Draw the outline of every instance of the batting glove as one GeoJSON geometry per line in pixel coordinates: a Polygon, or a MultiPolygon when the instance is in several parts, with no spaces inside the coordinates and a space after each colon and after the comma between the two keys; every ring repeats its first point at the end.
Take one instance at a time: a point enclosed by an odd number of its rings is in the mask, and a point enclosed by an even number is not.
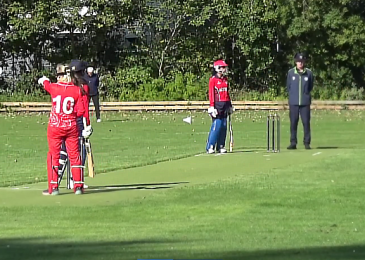
{"type": "Polygon", "coordinates": [[[89,126],[88,126],[83,130],[82,131],[82,136],[87,139],[92,135],[93,131],[92,127],[91,126],[90,124],[89,126]]]}
{"type": "Polygon", "coordinates": [[[217,109],[216,109],[213,107],[209,107],[208,109],[208,113],[214,118],[218,115],[218,113],[217,109]]]}
{"type": "Polygon", "coordinates": [[[43,85],[43,84],[45,80],[50,81],[46,76],[44,76],[40,78],[39,77],[38,84],[43,85]]]}

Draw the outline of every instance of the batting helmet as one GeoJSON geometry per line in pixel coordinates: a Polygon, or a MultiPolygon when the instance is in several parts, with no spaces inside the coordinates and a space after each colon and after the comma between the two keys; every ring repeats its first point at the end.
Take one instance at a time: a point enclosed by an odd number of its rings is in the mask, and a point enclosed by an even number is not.
{"type": "Polygon", "coordinates": [[[87,65],[87,63],[83,61],[79,60],[71,60],[71,64],[70,62],[69,67],[72,72],[83,71],[86,69],[87,65]]]}

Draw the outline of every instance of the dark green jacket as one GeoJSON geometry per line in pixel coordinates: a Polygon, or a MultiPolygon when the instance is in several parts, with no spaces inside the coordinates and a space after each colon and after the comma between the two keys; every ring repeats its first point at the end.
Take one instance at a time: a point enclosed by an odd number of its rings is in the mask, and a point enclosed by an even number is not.
{"type": "Polygon", "coordinates": [[[301,74],[296,67],[288,70],[287,81],[287,89],[289,96],[289,105],[311,105],[311,92],[313,88],[313,82],[314,80],[312,71],[307,68],[305,68],[301,74]]]}

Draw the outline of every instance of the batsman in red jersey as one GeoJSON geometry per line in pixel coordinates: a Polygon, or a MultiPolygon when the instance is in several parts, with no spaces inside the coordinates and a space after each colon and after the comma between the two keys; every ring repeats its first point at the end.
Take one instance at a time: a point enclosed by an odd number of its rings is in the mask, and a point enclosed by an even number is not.
{"type": "MultiPolygon", "coordinates": [[[[76,119],[78,129],[79,137],[79,143],[81,159],[81,163],[84,167],[85,166],[86,156],[86,150],[84,140],[82,133],[84,129],[83,117],[84,118],[86,118],[87,125],[90,125],[89,105],[90,99],[89,92],[89,88],[86,81],[87,80],[81,79],[80,82],[82,85],[81,91],[82,93],[82,101],[84,104],[84,114],[76,119]]],[[[67,152],[67,150],[65,142],[63,140],[61,151],[60,159],[59,164],[60,162],[58,173],[60,178],[61,178],[66,166],[67,152]]],[[[74,187],[74,182],[71,176],[70,184],[70,188],[73,189],[74,187]]],[[[84,71],[82,70],[77,72],[78,74],[76,75],[84,75],[84,71]]],[[[88,188],[88,187],[84,182],[84,189],[88,188]]],[[[63,71],[62,69],[59,71],[63,71]]]]}
{"type": "MultiPolygon", "coordinates": [[[[72,175],[74,182],[74,192],[78,195],[83,193],[83,167],[81,164],[81,160],[79,146],[79,136],[76,118],[84,115],[85,111],[82,94],[77,76],[71,71],[70,75],[65,75],[64,79],[56,83],[51,83],[49,79],[44,76],[38,80],[38,83],[43,85],[45,90],[52,96],[52,108],[48,125],[47,134],[49,149],[47,157],[48,186],[48,194],[55,195],[59,195],[58,182],[58,171],[61,147],[62,141],[65,141],[70,162],[72,175]]],[[[91,126],[83,130],[83,135],[89,137],[92,131],[91,126]]],[[[77,64],[73,64],[73,68],[82,67],[82,63],[77,64]]],[[[42,193],[46,195],[47,193],[42,193]]]]}
{"type": "Polygon", "coordinates": [[[233,109],[229,93],[228,79],[226,75],[228,65],[225,61],[221,60],[217,60],[214,64],[214,75],[210,78],[209,83],[209,98],[210,106],[208,112],[213,120],[207,143],[206,150],[209,154],[215,153],[215,149],[216,150],[221,153],[226,153],[225,144],[227,129],[227,120],[228,114],[233,114],[233,109]]]}

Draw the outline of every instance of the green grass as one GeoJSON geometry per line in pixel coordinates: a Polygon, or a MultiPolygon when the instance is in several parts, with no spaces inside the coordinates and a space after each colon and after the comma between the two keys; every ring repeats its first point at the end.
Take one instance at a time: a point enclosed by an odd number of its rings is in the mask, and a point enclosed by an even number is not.
{"type": "MultiPolygon", "coordinates": [[[[305,151],[300,142],[298,151],[282,150],[281,154],[266,154],[265,149],[266,113],[256,112],[239,112],[234,116],[235,153],[219,156],[209,156],[203,153],[210,122],[206,114],[194,113],[194,121],[191,126],[183,123],[182,119],[187,113],[166,113],[104,114],[102,124],[93,123],[95,130],[92,140],[98,174],[95,179],[85,178],[90,187],[86,195],[77,197],[63,188],[61,197],[41,196],[40,191],[45,188],[45,161],[47,149],[46,138],[46,116],[0,116],[0,179],[0,259],[104,259],[172,258],[189,259],[224,259],[293,260],[365,259],[365,207],[363,201],[365,190],[362,179],[365,166],[363,140],[365,126],[364,113],[355,111],[329,112],[312,111],[313,150],[305,151]],[[23,184],[14,189],[15,184],[23,184]]],[[[282,112],[282,149],[288,144],[288,114],[282,112]]]]}

